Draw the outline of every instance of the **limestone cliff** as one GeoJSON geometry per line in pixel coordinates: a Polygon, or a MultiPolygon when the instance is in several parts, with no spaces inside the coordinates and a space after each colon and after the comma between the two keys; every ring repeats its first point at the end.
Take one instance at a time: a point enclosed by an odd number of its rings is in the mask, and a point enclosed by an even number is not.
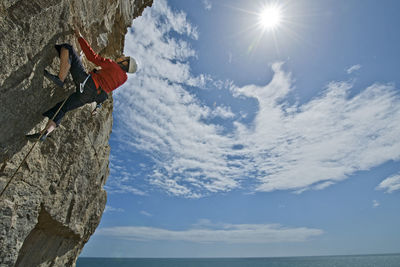
{"type": "MultiPolygon", "coordinates": [[[[109,148],[108,141],[112,126],[112,99],[108,99],[96,117],[90,115],[90,104],[67,114],[59,128],[43,143],[36,145],[32,152],[16,174],[9,186],[0,197],[0,266],[73,266],[84,245],[94,232],[100,221],[106,202],[106,192],[102,189],[109,172],[108,166],[109,148]]],[[[40,114],[73,92],[74,88],[70,80],[63,89],[57,88],[42,76],[45,68],[54,73],[58,71],[59,60],[53,47],[57,43],[68,42],[79,48],[72,31],[73,25],[78,25],[83,35],[97,52],[106,57],[114,58],[123,51],[124,36],[133,19],[141,14],[144,8],[153,4],[151,0],[2,0],[0,6],[0,190],[3,189],[33,144],[25,140],[24,134],[43,128],[46,121],[40,114]]]]}

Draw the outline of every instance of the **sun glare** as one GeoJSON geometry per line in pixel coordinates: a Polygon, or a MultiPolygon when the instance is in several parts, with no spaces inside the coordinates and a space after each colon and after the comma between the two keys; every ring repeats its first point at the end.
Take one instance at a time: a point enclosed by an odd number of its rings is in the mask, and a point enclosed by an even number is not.
{"type": "Polygon", "coordinates": [[[259,22],[260,24],[264,29],[271,30],[275,29],[281,22],[282,18],[281,9],[279,6],[275,5],[269,5],[264,8],[259,14],[259,22]]]}

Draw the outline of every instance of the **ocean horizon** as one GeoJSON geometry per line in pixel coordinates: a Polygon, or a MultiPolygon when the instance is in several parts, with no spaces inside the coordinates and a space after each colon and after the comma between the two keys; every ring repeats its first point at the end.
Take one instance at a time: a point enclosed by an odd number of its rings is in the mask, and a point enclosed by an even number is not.
{"type": "Polygon", "coordinates": [[[80,257],[77,261],[77,267],[100,267],[104,266],[111,267],[159,267],[290,267],[294,266],[303,267],[400,267],[400,253],[392,254],[379,254],[357,255],[343,255],[321,256],[303,256],[281,257],[251,257],[235,258],[231,257],[211,258],[123,258],[91,257],[80,257]]]}

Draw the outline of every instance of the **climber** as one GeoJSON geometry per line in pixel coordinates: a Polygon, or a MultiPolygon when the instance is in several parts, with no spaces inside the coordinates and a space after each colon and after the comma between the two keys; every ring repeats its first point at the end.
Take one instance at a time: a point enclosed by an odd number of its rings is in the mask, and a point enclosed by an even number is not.
{"type": "Polygon", "coordinates": [[[59,125],[66,112],[80,107],[87,103],[96,102],[97,104],[96,108],[93,112],[108,98],[107,94],[119,87],[127,80],[127,73],[132,73],[136,72],[137,66],[135,59],[122,55],[114,61],[109,59],[104,58],[95,53],[83,37],[78,29],[75,29],[75,35],[87,59],[102,68],[99,70],[94,70],[88,74],[83,67],[81,60],[72,46],[68,44],[54,45],[58,52],[60,59],[60,69],[58,75],[51,74],[46,70],[44,70],[44,76],[62,88],[69,71],[76,86],[76,92],[72,94],[64,101],[57,103],[54,107],[43,113],[43,116],[50,118],[43,134],[37,133],[25,136],[31,140],[35,140],[41,136],[40,141],[44,141],[49,134],[59,125]]]}

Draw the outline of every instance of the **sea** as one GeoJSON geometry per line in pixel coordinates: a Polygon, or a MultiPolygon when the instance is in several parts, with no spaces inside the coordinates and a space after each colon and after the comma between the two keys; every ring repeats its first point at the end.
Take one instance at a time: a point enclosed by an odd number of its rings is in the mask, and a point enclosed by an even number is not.
{"type": "Polygon", "coordinates": [[[360,255],[338,256],[324,256],[302,257],[282,257],[260,258],[94,258],[82,257],[78,258],[76,266],[79,267],[400,267],[400,254],[382,254],[378,255],[360,255]]]}

